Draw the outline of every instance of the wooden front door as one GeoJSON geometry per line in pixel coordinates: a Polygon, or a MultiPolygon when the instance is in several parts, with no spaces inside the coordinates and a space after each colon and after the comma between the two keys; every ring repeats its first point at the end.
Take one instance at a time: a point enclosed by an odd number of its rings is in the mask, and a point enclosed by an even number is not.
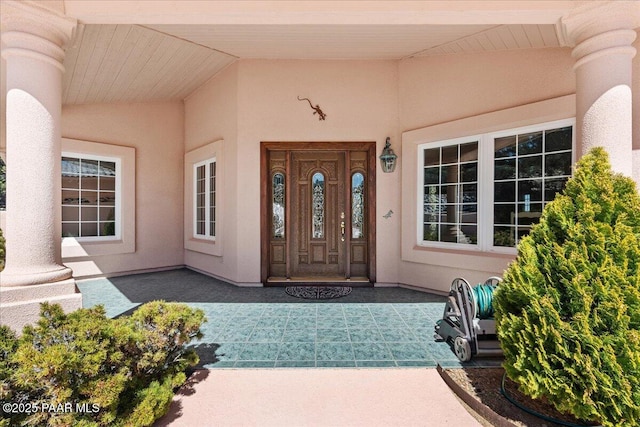
{"type": "Polygon", "coordinates": [[[262,202],[262,280],[265,285],[281,285],[293,282],[372,284],[375,280],[375,143],[262,143],[262,202]]]}
{"type": "Polygon", "coordinates": [[[345,267],[346,213],[345,151],[316,152],[312,151],[292,151],[291,156],[291,200],[292,208],[291,251],[289,255],[291,263],[290,277],[307,277],[328,276],[344,278],[346,272],[345,267]]]}

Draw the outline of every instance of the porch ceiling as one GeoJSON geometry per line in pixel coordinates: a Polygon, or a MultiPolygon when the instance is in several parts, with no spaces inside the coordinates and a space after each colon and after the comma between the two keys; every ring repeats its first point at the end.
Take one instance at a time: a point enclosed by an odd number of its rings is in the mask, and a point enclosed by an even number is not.
{"type": "MultiPolygon", "coordinates": [[[[244,58],[285,59],[395,60],[409,57],[513,49],[555,47],[560,45],[554,26],[561,16],[577,4],[566,0],[539,1],[523,0],[515,2],[485,0],[481,1],[287,1],[132,1],[122,0],[104,1],[60,0],[54,3],[68,15],[78,19],[79,25],[76,39],[67,49],[63,87],[63,104],[150,101],[154,100],[183,99],[214,75],[236,60],[244,58]]],[[[4,63],[2,59],[2,104],[0,113],[4,114],[4,63]]]]}
{"type": "Polygon", "coordinates": [[[238,58],[289,59],[393,60],[407,57],[510,49],[556,47],[559,43],[553,25],[516,24],[505,25],[175,25],[90,24],[81,26],[77,39],[67,52],[64,64],[66,70],[63,83],[63,104],[117,102],[133,102],[166,99],[183,99],[208,79],[238,58]]]}

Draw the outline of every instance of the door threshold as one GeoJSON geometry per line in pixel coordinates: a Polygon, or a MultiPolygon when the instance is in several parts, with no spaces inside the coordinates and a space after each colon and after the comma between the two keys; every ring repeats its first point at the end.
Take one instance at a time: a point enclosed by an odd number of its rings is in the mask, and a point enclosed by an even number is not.
{"type": "Polygon", "coordinates": [[[372,287],[373,285],[367,277],[361,277],[345,278],[337,276],[333,277],[329,276],[323,277],[294,277],[290,278],[280,277],[269,277],[264,286],[340,286],[363,287],[372,287]]]}

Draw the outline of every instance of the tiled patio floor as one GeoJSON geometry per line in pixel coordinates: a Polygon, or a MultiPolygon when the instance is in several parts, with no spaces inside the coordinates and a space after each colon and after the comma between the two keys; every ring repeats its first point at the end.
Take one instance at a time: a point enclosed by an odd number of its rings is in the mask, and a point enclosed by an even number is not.
{"type": "MultiPolygon", "coordinates": [[[[201,357],[200,368],[283,367],[434,367],[438,364],[444,367],[456,367],[461,365],[447,344],[435,342],[433,338],[434,324],[442,315],[445,298],[402,288],[355,288],[351,295],[326,302],[311,302],[286,295],[283,288],[239,288],[188,270],[164,272],[115,278],[82,281],[78,285],[82,293],[85,307],[103,303],[109,316],[114,317],[129,312],[141,303],[156,299],[184,302],[205,312],[208,320],[203,327],[204,338],[193,344],[201,357]]],[[[477,366],[498,364],[496,360],[476,359],[468,364],[477,366]]]]}

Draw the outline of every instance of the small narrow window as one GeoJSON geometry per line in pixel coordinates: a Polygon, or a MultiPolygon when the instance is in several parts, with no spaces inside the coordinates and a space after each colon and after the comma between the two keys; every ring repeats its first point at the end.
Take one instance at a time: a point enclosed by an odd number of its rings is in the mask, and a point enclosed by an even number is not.
{"type": "Polygon", "coordinates": [[[285,178],[283,174],[278,172],[274,174],[272,184],[273,185],[272,190],[273,197],[272,204],[272,217],[273,237],[277,239],[285,238],[285,178]]]}
{"type": "Polygon", "coordinates": [[[364,219],[365,199],[364,188],[365,182],[363,174],[359,172],[352,174],[351,190],[352,200],[352,239],[358,239],[364,237],[364,219]]]}
{"type": "Polygon", "coordinates": [[[216,233],[216,161],[214,158],[194,165],[194,233],[195,237],[209,239],[215,239],[216,233]]]}
{"type": "Polygon", "coordinates": [[[93,238],[114,238],[118,235],[119,223],[119,208],[117,188],[117,182],[119,174],[119,159],[68,154],[62,157],[61,169],[62,173],[62,237],[93,238]]]}
{"type": "Polygon", "coordinates": [[[322,239],[324,235],[325,187],[325,178],[323,174],[318,172],[313,175],[312,180],[312,237],[318,239],[322,239]]]}

